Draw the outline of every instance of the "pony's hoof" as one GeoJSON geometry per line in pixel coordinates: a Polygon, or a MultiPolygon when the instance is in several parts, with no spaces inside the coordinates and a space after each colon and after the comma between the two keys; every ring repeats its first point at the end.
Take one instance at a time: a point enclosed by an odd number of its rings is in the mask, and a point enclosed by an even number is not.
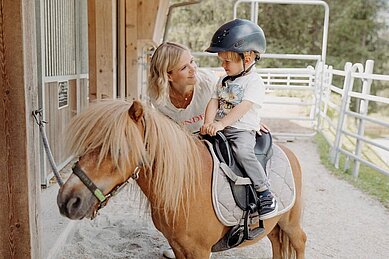
{"type": "Polygon", "coordinates": [[[173,248],[169,248],[169,249],[163,251],[163,255],[165,258],[174,259],[176,258],[174,253],[172,249],[173,248]]]}

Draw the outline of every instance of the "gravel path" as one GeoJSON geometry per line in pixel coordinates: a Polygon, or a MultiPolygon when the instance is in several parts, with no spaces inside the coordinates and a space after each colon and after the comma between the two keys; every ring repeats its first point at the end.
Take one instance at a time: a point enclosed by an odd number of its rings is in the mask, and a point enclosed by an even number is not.
{"type": "Polygon", "coordinates": [[[305,202],[304,210],[303,225],[308,237],[306,253],[308,258],[389,258],[389,210],[384,208],[380,203],[365,194],[348,183],[328,173],[324,166],[320,164],[320,161],[316,146],[312,141],[299,142],[287,144],[296,154],[299,158],[303,169],[303,174],[305,202]]]}
{"type": "MultiPolygon", "coordinates": [[[[320,164],[319,156],[315,144],[310,140],[297,140],[299,141],[285,143],[298,157],[303,169],[303,179],[304,209],[302,225],[308,237],[306,248],[306,258],[389,258],[389,210],[385,208],[377,201],[371,198],[347,183],[328,173],[324,166],[320,164]]],[[[166,246],[165,240],[152,224],[149,218],[139,215],[137,207],[121,201],[119,199],[110,203],[94,221],[83,220],[78,224],[73,237],[63,248],[57,258],[161,258],[161,252],[166,246]]],[[[233,249],[225,252],[212,255],[214,259],[231,258],[271,258],[270,242],[265,239],[252,246],[239,249],[233,249]]]]}

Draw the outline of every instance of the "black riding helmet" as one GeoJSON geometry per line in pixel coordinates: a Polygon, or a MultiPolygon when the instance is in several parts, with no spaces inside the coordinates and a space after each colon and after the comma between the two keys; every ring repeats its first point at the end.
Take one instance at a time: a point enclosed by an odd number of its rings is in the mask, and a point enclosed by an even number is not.
{"type": "Polygon", "coordinates": [[[257,55],[258,60],[259,58],[259,54],[265,53],[266,47],[266,41],[264,33],[262,29],[256,24],[248,20],[242,19],[235,19],[231,21],[226,23],[219,28],[214,34],[210,46],[204,51],[215,53],[229,51],[240,53],[248,51],[254,51],[257,55]]]}

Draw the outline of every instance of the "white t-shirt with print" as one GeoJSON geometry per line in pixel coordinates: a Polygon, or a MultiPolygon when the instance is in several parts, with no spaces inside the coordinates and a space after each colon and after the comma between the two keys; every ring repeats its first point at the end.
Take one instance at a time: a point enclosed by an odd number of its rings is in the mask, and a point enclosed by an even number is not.
{"type": "Polygon", "coordinates": [[[186,128],[191,132],[195,132],[199,131],[204,122],[205,112],[206,107],[212,95],[215,90],[218,79],[214,72],[209,70],[199,69],[197,72],[197,83],[194,88],[193,97],[190,104],[184,109],[182,108],[176,108],[171,102],[169,98],[165,105],[157,106],[156,104],[156,108],[161,112],[186,128]]]}
{"type": "Polygon", "coordinates": [[[239,77],[232,81],[231,80],[227,80],[224,87],[222,85],[222,80],[224,77],[219,80],[216,90],[211,97],[219,100],[219,105],[215,120],[219,120],[228,114],[231,110],[233,108],[244,100],[252,101],[253,105],[252,108],[237,121],[230,125],[229,126],[240,129],[251,130],[258,130],[260,126],[260,112],[265,95],[265,86],[262,79],[259,74],[254,71],[251,71],[243,76],[239,77]]]}

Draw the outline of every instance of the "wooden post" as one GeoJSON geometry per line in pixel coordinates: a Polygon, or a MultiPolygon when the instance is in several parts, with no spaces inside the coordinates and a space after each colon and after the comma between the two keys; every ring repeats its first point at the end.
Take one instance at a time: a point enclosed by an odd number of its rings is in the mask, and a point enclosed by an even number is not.
{"type": "Polygon", "coordinates": [[[1,75],[0,86],[0,193],[0,251],[0,258],[41,258],[40,219],[39,215],[40,207],[39,152],[38,148],[39,130],[30,113],[38,107],[37,88],[37,66],[35,20],[35,1],[27,0],[0,0],[0,71],[1,75]]]}
{"type": "Polygon", "coordinates": [[[116,98],[117,92],[116,88],[117,82],[117,74],[116,61],[117,57],[116,52],[117,49],[116,44],[116,17],[116,0],[88,0],[88,33],[89,55],[89,73],[90,95],[90,100],[112,98],[116,98]]]}

